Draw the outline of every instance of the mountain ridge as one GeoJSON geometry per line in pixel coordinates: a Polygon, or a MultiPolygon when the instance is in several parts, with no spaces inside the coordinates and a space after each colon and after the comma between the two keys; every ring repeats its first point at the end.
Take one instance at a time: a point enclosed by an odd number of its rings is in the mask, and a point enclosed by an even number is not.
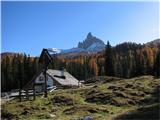
{"type": "Polygon", "coordinates": [[[65,50],[61,50],[61,54],[77,53],[96,53],[105,49],[105,43],[100,39],[92,35],[91,32],[89,32],[86,38],[83,42],[79,42],[77,46],[77,47],[65,50]]]}
{"type": "MultiPolygon", "coordinates": [[[[81,54],[79,55],[83,54],[82,55],[86,54],[84,55],[89,54],[95,54],[103,51],[104,49],[105,51],[105,46],[104,42],[100,39],[96,37],[92,36],[93,35],[89,32],[85,40],[81,42],[78,43],[77,47],[74,47],[70,49],[62,49],[52,48],[48,48],[49,52],[60,55],[76,55],[81,54]],[[85,42],[87,40],[88,42],[88,38],[90,42],[88,44],[85,42]],[[85,48],[87,49],[82,48],[82,46],[89,46],[87,47],[85,48]],[[83,44],[87,44],[88,45],[85,45],[83,44]],[[92,39],[94,38],[95,40],[92,39]]],[[[156,47],[160,49],[160,38],[153,40],[149,42],[142,44],[139,45],[143,45],[151,47],[156,47]]],[[[1,58],[2,58],[8,55],[11,56],[18,54],[22,54],[23,53],[9,52],[1,52],[1,58]]],[[[113,47],[124,45],[122,44],[127,43],[129,42],[125,42],[118,44],[115,46],[113,47]]],[[[137,44],[136,42],[135,44],[137,44]]]]}
{"type": "Polygon", "coordinates": [[[152,47],[156,47],[160,48],[160,38],[156,39],[152,41],[146,43],[145,45],[148,46],[152,47]]]}

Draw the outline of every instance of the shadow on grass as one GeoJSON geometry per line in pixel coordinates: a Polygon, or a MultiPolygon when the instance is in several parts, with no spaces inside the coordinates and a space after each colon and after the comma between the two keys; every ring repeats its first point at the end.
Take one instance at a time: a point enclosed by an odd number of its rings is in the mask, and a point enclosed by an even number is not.
{"type": "Polygon", "coordinates": [[[160,112],[159,109],[159,104],[157,104],[155,105],[149,106],[137,109],[136,111],[126,113],[122,115],[121,115],[114,119],[115,120],[158,120],[160,119],[159,112],[160,112]]]}
{"type": "Polygon", "coordinates": [[[151,100],[152,102],[153,100],[153,103],[149,105],[146,104],[144,107],[141,107],[134,111],[131,111],[124,114],[120,115],[113,119],[116,120],[160,120],[160,98],[159,100],[160,94],[160,86],[157,86],[152,95],[151,100]]]}

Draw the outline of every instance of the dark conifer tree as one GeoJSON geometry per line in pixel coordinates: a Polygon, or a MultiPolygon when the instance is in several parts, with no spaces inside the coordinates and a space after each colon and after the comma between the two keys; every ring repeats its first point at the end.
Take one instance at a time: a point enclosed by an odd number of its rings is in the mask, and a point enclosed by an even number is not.
{"type": "Polygon", "coordinates": [[[6,74],[7,76],[6,71],[7,73],[6,68],[6,63],[5,59],[6,61],[5,57],[3,60],[2,58],[1,65],[1,87],[2,91],[7,91],[6,87],[7,85],[6,76],[7,78],[6,74]]]}
{"type": "Polygon", "coordinates": [[[8,88],[8,90],[11,90],[12,86],[11,80],[12,82],[12,76],[11,72],[12,72],[11,64],[11,60],[9,56],[7,56],[6,59],[6,80],[8,88]]]}
{"type": "Polygon", "coordinates": [[[105,54],[105,74],[108,76],[113,76],[114,75],[113,66],[113,57],[112,48],[108,40],[106,47],[105,54]]]}
{"type": "Polygon", "coordinates": [[[155,61],[154,66],[155,75],[158,77],[160,77],[160,49],[157,53],[155,61]]]}

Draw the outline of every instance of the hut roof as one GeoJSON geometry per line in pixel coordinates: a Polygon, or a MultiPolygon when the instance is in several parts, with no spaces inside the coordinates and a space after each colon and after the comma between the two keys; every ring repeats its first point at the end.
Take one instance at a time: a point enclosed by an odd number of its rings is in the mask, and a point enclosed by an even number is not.
{"type": "MultiPolygon", "coordinates": [[[[46,72],[52,79],[56,81],[63,86],[70,86],[68,85],[74,86],[78,86],[79,81],[74,77],[70,74],[68,72],[64,71],[64,74],[65,78],[61,77],[61,70],[56,70],[48,69],[46,72]]],[[[31,81],[30,81],[21,89],[26,89],[33,88],[33,83],[34,85],[35,79],[44,71],[41,71],[39,72],[33,77],[31,81]]]]}
{"type": "Polygon", "coordinates": [[[70,74],[68,72],[64,71],[64,74],[65,78],[59,77],[57,76],[61,76],[61,71],[60,70],[56,70],[48,69],[47,72],[47,74],[51,77],[56,81],[62,85],[65,85],[63,86],[68,85],[78,86],[78,82],[80,82],[74,77],[70,74]]]}

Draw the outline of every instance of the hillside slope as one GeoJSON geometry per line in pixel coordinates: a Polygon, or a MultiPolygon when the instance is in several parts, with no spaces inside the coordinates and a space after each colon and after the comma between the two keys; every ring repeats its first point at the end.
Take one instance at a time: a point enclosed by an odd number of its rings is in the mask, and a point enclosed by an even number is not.
{"type": "Polygon", "coordinates": [[[52,93],[49,93],[49,98],[45,99],[41,96],[36,97],[36,100],[34,101],[31,100],[29,101],[18,102],[18,99],[13,100],[3,105],[2,106],[2,119],[25,119],[29,120],[38,119],[43,119],[66,120],[77,120],[84,117],[88,116],[96,120],[111,120],[116,119],[123,120],[128,118],[126,114],[129,112],[132,116],[136,115],[138,120],[138,114],[140,117],[139,119],[143,119],[144,111],[150,111],[151,114],[146,119],[158,119],[157,108],[160,106],[158,96],[160,84],[160,79],[156,79],[151,76],[142,76],[130,79],[121,79],[109,77],[99,77],[93,78],[89,80],[94,82],[87,84],[83,87],[76,89],[65,89],[57,90],[52,93]]]}

